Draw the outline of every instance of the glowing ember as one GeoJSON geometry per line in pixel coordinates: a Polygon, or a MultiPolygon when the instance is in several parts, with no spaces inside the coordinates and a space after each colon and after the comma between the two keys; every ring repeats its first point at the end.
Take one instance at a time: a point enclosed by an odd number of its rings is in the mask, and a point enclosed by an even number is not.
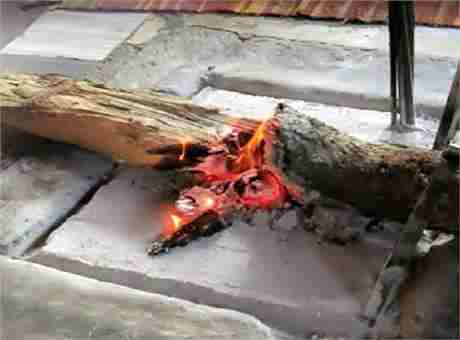
{"type": "MultiPolygon", "coordinates": [[[[200,160],[199,164],[189,170],[197,175],[202,181],[201,185],[195,186],[182,192],[175,205],[174,210],[170,215],[173,225],[164,229],[159,240],[153,242],[150,253],[155,254],[176,244],[186,243],[190,240],[209,231],[209,223],[214,220],[221,221],[233,214],[246,210],[253,211],[259,209],[283,209],[287,205],[301,201],[300,191],[287,184],[276,169],[268,163],[272,144],[273,130],[276,126],[275,119],[269,119],[260,124],[251,137],[248,132],[235,129],[217,145],[211,147],[206,157],[200,160]]],[[[181,140],[182,150],[179,160],[185,160],[188,139],[181,140]]]]}
{"type": "Polygon", "coordinates": [[[214,205],[214,201],[211,197],[207,197],[204,202],[204,207],[208,209],[211,209],[214,205]]]}

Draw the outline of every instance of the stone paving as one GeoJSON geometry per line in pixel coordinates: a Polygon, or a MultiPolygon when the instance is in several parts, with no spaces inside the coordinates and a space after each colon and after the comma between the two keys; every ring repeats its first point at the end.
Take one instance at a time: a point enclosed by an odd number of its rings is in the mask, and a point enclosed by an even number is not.
{"type": "MultiPolygon", "coordinates": [[[[291,19],[260,18],[212,15],[152,15],[148,21],[151,28],[144,27],[138,40],[146,42],[135,47],[127,44],[114,51],[110,60],[100,65],[99,71],[88,76],[103,80],[112,86],[130,88],[155,87],[168,92],[189,96],[195,94],[206,86],[258,95],[302,100],[349,107],[389,111],[389,61],[385,27],[360,25],[348,26],[291,19]],[[142,49],[136,53],[131,52],[135,49],[142,49]]],[[[422,113],[439,118],[446,100],[448,89],[455,72],[459,52],[455,43],[460,37],[459,30],[436,30],[423,27],[417,29],[415,71],[415,91],[417,110],[422,113]]]]}
{"type": "MultiPolygon", "coordinates": [[[[164,91],[186,96],[194,95],[207,86],[259,95],[324,103],[340,106],[389,111],[389,59],[386,27],[377,25],[342,25],[335,23],[294,19],[258,18],[227,15],[152,14],[146,18],[145,14],[97,13],[79,14],[85,23],[86,29],[68,27],[62,34],[70,37],[56,41],[59,46],[51,50],[25,33],[13,41],[0,52],[2,68],[10,72],[62,73],[75,77],[102,81],[112,86],[124,88],[155,87],[164,91]],[[116,18],[120,15],[131,18],[128,25],[120,31],[116,18]],[[104,34],[94,36],[90,23],[92,19],[104,34]],[[84,35],[85,46],[76,47],[75,38],[84,35]],[[132,35],[123,43],[129,31],[132,35]],[[112,54],[101,60],[112,49],[112,54]],[[144,18],[143,24],[135,30],[144,18]]],[[[449,86],[455,72],[456,60],[460,53],[456,43],[460,38],[460,30],[418,27],[416,34],[415,91],[417,109],[420,113],[439,118],[446,100],[449,86]]],[[[46,27],[51,33],[67,17],[76,16],[72,12],[56,11],[41,16],[36,25],[46,27]]],[[[35,33],[40,31],[33,24],[27,32],[35,33]]]]}

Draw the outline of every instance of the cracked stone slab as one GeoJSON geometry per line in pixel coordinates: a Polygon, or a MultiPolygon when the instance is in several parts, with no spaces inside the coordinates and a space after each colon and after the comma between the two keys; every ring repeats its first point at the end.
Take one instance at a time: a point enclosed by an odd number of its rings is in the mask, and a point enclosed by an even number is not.
{"type": "MultiPolygon", "coordinates": [[[[389,35],[387,25],[345,24],[335,21],[313,20],[294,18],[280,18],[264,16],[221,15],[217,14],[183,14],[184,20],[187,26],[205,28],[233,32],[243,39],[248,39],[252,37],[266,37],[274,39],[335,45],[340,46],[370,50],[368,49],[389,51],[389,35]]],[[[438,58],[449,58],[456,59],[460,58],[460,50],[457,43],[460,39],[460,30],[455,28],[439,28],[416,25],[415,38],[416,53],[432,56],[438,58]]]]}
{"type": "Polygon", "coordinates": [[[112,169],[112,163],[94,154],[66,145],[50,143],[45,144],[23,153],[22,157],[0,173],[0,254],[15,256],[20,255],[69,214],[89,191],[99,184],[112,169]]]}
{"type": "Polygon", "coordinates": [[[0,54],[13,55],[31,55],[52,58],[60,57],[96,61],[105,59],[112,50],[126,39],[144,20],[149,15],[144,13],[104,13],[55,10],[42,15],[29,26],[24,33],[11,42],[1,50],[0,54]]]}
{"type": "Polygon", "coordinates": [[[171,192],[172,176],[146,169],[128,169],[124,170],[107,185],[100,188],[91,201],[78,214],[71,217],[51,235],[44,246],[29,257],[30,261],[43,264],[67,271],[151,292],[163,294],[213,306],[228,308],[251,314],[268,324],[286,331],[301,334],[326,334],[330,336],[351,336],[362,325],[359,317],[383,263],[393,244],[393,238],[383,238],[374,233],[365,236],[361,241],[345,246],[319,243],[317,236],[298,227],[287,229],[271,230],[265,222],[252,227],[240,221],[218,234],[192,242],[187,247],[177,248],[166,254],[150,258],[145,252],[150,240],[159,233],[167,216],[168,208],[175,197],[171,192]]]}
{"type": "Polygon", "coordinates": [[[255,318],[235,311],[214,308],[156,294],[148,293],[63,272],[40,265],[0,257],[0,288],[2,295],[0,310],[0,337],[10,340],[35,339],[51,340],[74,339],[121,340],[130,339],[145,340],[158,339],[167,340],[179,339],[202,340],[206,339],[233,340],[271,340],[292,339],[288,337],[278,337],[275,332],[255,318]]]}

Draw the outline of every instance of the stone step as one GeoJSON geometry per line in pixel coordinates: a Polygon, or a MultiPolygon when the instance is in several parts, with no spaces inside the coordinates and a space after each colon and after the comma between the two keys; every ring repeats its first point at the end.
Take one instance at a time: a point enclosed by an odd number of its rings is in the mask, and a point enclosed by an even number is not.
{"type": "Polygon", "coordinates": [[[69,339],[94,339],[119,340],[132,339],[145,340],[158,339],[169,340],[178,339],[203,340],[208,339],[231,340],[296,340],[292,337],[279,334],[251,316],[229,310],[213,308],[155,294],[147,293],[114,284],[106,283],[42,266],[17,260],[6,259],[0,256],[0,290],[2,298],[0,309],[0,338],[11,340],[36,339],[56,340],[69,339]]]}

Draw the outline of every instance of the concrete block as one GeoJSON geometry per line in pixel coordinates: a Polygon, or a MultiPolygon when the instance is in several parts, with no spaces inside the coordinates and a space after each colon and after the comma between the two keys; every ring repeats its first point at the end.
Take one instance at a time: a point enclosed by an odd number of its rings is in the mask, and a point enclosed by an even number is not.
{"type": "Polygon", "coordinates": [[[163,294],[213,306],[229,308],[254,315],[266,323],[289,332],[297,332],[304,335],[313,333],[331,336],[352,336],[361,323],[359,317],[384,261],[393,244],[393,239],[379,239],[377,232],[345,246],[318,243],[318,236],[305,231],[298,226],[287,230],[270,230],[267,224],[260,224],[254,227],[238,221],[232,227],[210,237],[198,240],[182,248],[175,248],[169,253],[154,257],[147,256],[145,252],[149,242],[161,230],[174,197],[171,193],[171,176],[150,170],[126,169],[107,185],[101,188],[90,202],[78,214],[71,217],[51,235],[45,246],[29,257],[29,260],[64,270],[146,291],[163,294]]]}
{"type": "Polygon", "coordinates": [[[201,340],[208,339],[231,340],[282,340],[271,329],[253,317],[233,311],[213,308],[155,294],[148,293],[63,272],[35,264],[0,257],[0,286],[2,298],[0,308],[0,338],[9,340],[40,339],[52,340],[77,339],[124,340],[128,339],[147,340],[158,339],[167,340],[180,339],[201,340]]]}
{"type": "Polygon", "coordinates": [[[94,154],[66,145],[48,143],[32,150],[0,173],[0,254],[6,254],[14,256],[20,255],[41,237],[63,220],[78,204],[89,191],[99,184],[112,168],[112,163],[94,154]]]}

